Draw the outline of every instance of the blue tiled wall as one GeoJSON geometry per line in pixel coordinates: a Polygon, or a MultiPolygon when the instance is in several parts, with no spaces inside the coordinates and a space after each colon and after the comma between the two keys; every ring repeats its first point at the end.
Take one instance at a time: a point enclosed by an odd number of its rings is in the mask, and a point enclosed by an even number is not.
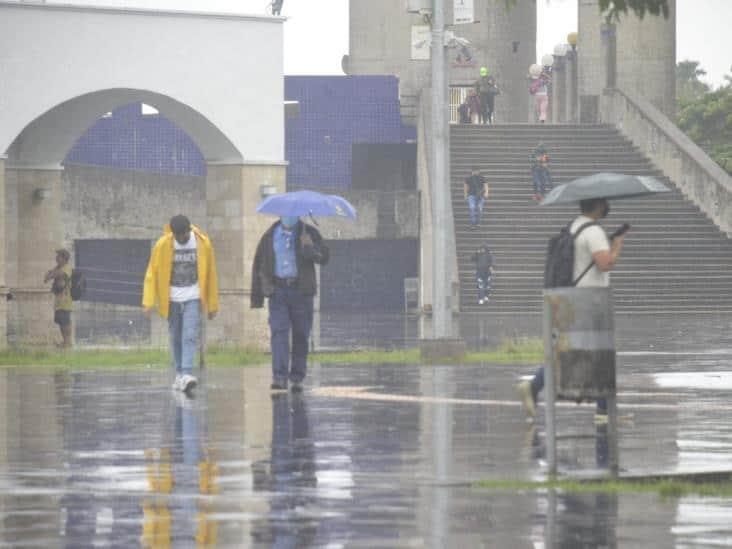
{"type": "Polygon", "coordinates": [[[414,137],[414,130],[403,126],[401,122],[397,78],[390,76],[293,76],[285,78],[285,99],[300,102],[300,118],[288,119],[286,125],[286,158],[289,163],[287,177],[288,183],[299,186],[318,187],[322,186],[347,188],[351,186],[351,145],[355,143],[402,143],[414,137]]]}
{"type": "MultiPolygon", "coordinates": [[[[285,156],[288,161],[288,183],[298,186],[347,188],[351,186],[351,145],[357,143],[402,143],[416,138],[415,128],[402,126],[398,93],[398,80],[391,76],[285,76],[285,99],[300,101],[300,117],[286,120],[285,137],[285,156]]],[[[176,175],[206,175],[205,161],[193,140],[181,129],[165,117],[157,115],[142,115],[140,103],[116,109],[110,117],[102,118],[79,139],[67,156],[66,162],[148,171],[176,175]]]]}
{"type": "Polygon", "coordinates": [[[75,144],[65,159],[65,163],[75,163],[154,172],[172,175],[205,175],[206,171],[205,162],[198,148],[191,138],[179,127],[163,116],[142,114],[141,104],[133,104],[116,109],[111,116],[100,118],[75,144]]]}

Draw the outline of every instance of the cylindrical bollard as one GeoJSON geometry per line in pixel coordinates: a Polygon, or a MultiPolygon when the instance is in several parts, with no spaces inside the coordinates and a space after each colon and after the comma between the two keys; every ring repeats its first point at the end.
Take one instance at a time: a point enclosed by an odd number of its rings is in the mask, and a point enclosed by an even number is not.
{"type": "Polygon", "coordinates": [[[609,450],[608,463],[612,473],[617,473],[617,439],[615,399],[616,394],[614,316],[612,293],[609,288],[571,288],[544,289],[544,324],[547,433],[548,458],[550,474],[556,474],[556,433],[554,405],[557,398],[576,400],[606,398],[608,403],[608,440],[609,450]]]}

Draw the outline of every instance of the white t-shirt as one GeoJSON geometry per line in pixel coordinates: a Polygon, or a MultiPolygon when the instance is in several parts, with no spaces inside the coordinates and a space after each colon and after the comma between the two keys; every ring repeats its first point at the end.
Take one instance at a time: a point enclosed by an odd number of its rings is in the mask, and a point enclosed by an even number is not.
{"type": "Polygon", "coordinates": [[[171,274],[170,295],[170,300],[174,302],[184,302],[201,298],[198,277],[197,248],[197,241],[194,233],[191,231],[191,237],[187,243],[181,245],[174,237],[174,254],[171,274]]]}
{"type": "MultiPolygon", "coordinates": [[[[610,242],[603,228],[597,224],[585,228],[575,240],[573,277],[577,279],[593,260],[593,253],[610,250],[610,242]]],[[[584,275],[576,287],[609,287],[609,273],[600,271],[594,264],[591,269],[584,275]]],[[[573,235],[583,225],[594,220],[581,214],[571,225],[570,231],[573,235]]]]}

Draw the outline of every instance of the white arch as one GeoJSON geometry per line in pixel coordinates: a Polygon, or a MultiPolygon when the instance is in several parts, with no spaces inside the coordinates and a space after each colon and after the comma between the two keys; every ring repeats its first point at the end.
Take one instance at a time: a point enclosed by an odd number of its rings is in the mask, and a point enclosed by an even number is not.
{"type": "Polygon", "coordinates": [[[180,126],[195,142],[208,163],[242,163],[243,155],[223,132],[202,115],[190,107],[166,96],[145,90],[115,89],[99,91],[83,95],[64,102],[43,114],[26,126],[7,151],[9,165],[17,167],[51,168],[58,167],[78,138],[104,114],[127,104],[141,102],[154,106],[160,113],[180,126]]]}
{"type": "Polygon", "coordinates": [[[282,18],[257,16],[42,4],[23,4],[0,0],[0,155],[7,153],[9,163],[41,167],[59,163],[77,139],[99,116],[123,104],[140,101],[152,105],[184,129],[194,140],[209,163],[282,163],[284,159],[284,132],[282,50],[282,18]]]}

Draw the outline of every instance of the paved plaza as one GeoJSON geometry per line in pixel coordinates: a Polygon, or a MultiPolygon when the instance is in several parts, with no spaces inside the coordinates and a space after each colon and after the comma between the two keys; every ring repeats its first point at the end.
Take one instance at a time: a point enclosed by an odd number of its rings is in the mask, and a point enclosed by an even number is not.
{"type": "MultiPolygon", "coordinates": [[[[689,496],[664,500],[654,494],[569,494],[551,490],[498,492],[473,487],[479,479],[542,479],[546,470],[543,418],[533,426],[526,423],[512,391],[516,378],[535,369],[529,365],[313,365],[303,395],[269,394],[269,367],[217,368],[207,370],[193,400],[170,391],[168,373],[157,370],[78,372],[12,368],[0,369],[0,392],[5,400],[0,423],[0,546],[174,546],[377,547],[718,547],[732,543],[732,500],[689,496]]],[[[620,466],[624,475],[732,470],[732,373],[724,323],[700,338],[659,336],[654,343],[621,334],[626,349],[618,358],[619,411],[629,418],[620,424],[620,466]],[[656,342],[671,350],[655,349],[656,342]]],[[[595,426],[592,405],[563,404],[559,409],[559,467],[565,474],[600,471],[606,456],[604,426],[595,426]]]]}

